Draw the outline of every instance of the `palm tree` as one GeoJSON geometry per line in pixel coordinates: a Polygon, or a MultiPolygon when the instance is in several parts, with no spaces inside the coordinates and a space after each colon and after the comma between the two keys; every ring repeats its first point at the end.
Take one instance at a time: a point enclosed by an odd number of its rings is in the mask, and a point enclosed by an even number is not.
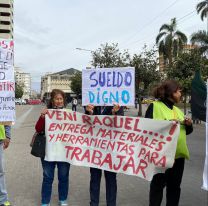
{"type": "Polygon", "coordinates": [[[201,30],[197,32],[192,34],[191,39],[192,44],[196,44],[199,45],[199,49],[202,54],[208,54],[208,35],[205,30],[201,30]]]}
{"type": "Polygon", "coordinates": [[[207,34],[208,32],[208,0],[205,0],[201,2],[197,4],[197,5],[196,9],[198,14],[201,13],[201,18],[203,22],[204,18],[207,18],[207,34]]]}
{"type": "Polygon", "coordinates": [[[208,0],[205,0],[197,4],[196,9],[198,14],[201,13],[201,15],[200,15],[203,22],[204,18],[207,18],[207,35],[208,33],[208,0]]]}
{"type": "Polygon", "coordinates": [[[187,42],[187,38],[185,34],[180,31],[176,30],[177,29],[177,25],[176,18],[172,18],[170,24],[163,24],[160,28],[158,36],[156,38],[156,44],[158,45],[159,49],[159,53],[161,56],[162,54],[166,63],[168,59],[168,63],[171,67],[172,65],[174,56],[175,58],[183,48],[183,47],[187,42]]]}

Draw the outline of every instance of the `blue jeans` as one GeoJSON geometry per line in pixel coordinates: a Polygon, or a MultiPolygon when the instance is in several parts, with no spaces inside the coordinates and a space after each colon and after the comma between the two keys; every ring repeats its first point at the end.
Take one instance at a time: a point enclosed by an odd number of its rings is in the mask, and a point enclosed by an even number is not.
{"type": "Polygon", "coordinates": [[[59,200],[66,200],[68,195],[69,181],[69,174],[70,164],[65,162],[50,162],[46,161],[43,159],[41,159],[43,170],[43,178],[41,194],[42,196],[42,204],[49,204],[50,202],[52,190],[52,186],[54,178],[54,173],[56,165],[57,165],[58,171],[58,186],[59,200]]]}
{"type": "Polygon", "coordinates": [[[6,188],[5,179],[4,164],[4,156],[3,141],[0,141],[0,205],[7,201],[8,199],[7,191],[6,188]]]}
{"type": "MultiPolygon", "coordinates": [[[[101,178],[102,174],[102,170],[94,168],[90,168],[91,177],[90,182],[90,197],[91,201],[90,202],[90,206],[97,206],[99,205],[100,187],[101,178]]],[[[117,187],[116,173],[110,172],[108,171],[104,171],[106,184],[106,198],[107,206],[116,206],[117,187]]]]}

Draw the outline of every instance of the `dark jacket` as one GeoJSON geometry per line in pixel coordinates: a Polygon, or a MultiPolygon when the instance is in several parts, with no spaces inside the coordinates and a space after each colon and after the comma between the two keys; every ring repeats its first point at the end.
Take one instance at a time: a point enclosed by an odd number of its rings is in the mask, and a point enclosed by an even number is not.
{"type": "MultiPolygon", "coordinates": [[[[107,106],[103,107],[99,106],[95,106],[94,108],[93,115],[112,115],[112,112],[113,106],[107,106]]],[[[124,108],[122,107],[120,107],[119,111],[114,115],[124,116],[124,108]]],[[[86,111],[85,113],[88,114],[90,113],[86,111]]]]}

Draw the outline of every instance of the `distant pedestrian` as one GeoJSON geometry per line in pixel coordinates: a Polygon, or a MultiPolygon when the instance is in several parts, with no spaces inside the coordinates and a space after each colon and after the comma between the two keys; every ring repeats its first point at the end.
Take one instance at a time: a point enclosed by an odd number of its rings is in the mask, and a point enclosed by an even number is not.
{"type": "MultiPolygon", "coordinates": [[[[59,201],[59,205],[62,206],[66,206],[68,205],[67,201],[69,185],[69,174],[70,164],[66,162],[51,161],[47,161],[42,158],[41,160],[43,171],[43,177],[41,195],[42,197],[41,202],[41,206],[49,206],[50,204],[51,197],[52,191],[52,186],[54,178],[55,167],[57,166],[58,170],[58,185],[59,201]]],[[[38,121],[37,120],[36,126],[36,130],[38,133],[45,132],[45,115],[47,115],[47,109],[58,109],[62,109],[66,106],[65,99],[65,95],[63,91],[56,89],[54,89],[51,93],[51,98],[47,107],[47,108],[42,111],[38,121]]]]}
{"type": "Polygon", "coordinates": [[[72,101],[72,111],[77,111],[76,107],[77,107],[78,102],[76,98],[73,98],[72,101]]]}
{"type": "Polygon", "coordinates": [[[9,147],[11,135],[11,126],[8,126],[0,125],[0,206],[9,206],[11,205],[9,201],[8,200],[8,196],[6,188],[5,179],[5,175],[4,166],[3,161],[4,163],[4,159],[3,152],[4,154],[4,149],[7,149],[9,147]]]}
{"type": "Polygon", "coordinates": [[[180,187],[182,179],[184,169],[185,159],[189,159],[189,153],[186,141],[186,135],[190,134],[193,130],[192,121],[190,118],[185,118],[183,113],[178,107],[174,106],[175,103],[179,103],[181,96],[181,90],[179,85],[176,81],[172,80],[168,80],[163,83],[155,89],[154,94],[158,101],[151,103],[146,112],[145,118],[148,118],[160,120],[174,120],[180,122],[180,132],[177,145],[175,157],[175,161],[172,168],[167,169],[164,173],[159,173],[154,175],[150,185],[149,206],[160,206],[163,198],[163,190],[166,185],[166,206],[178,206],[180,197],[181,189],[180,187]]]}

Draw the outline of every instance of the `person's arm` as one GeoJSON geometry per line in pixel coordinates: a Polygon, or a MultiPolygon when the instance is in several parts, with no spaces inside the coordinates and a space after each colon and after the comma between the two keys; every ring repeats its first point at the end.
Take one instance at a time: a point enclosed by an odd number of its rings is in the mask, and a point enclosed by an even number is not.
{"type": "Polygon", "coordinates": [[[188,135],[192,133],[193,131],[193,126],[191,118],[185,118],[184,122],[186,131],[186,135],[188,135]]]}
{"type": "Polygon", "coordinates": [[[5,130],[6,137],[3,141],[3,148],[6,149],[9,147],[11,135],[11,126],[6,125],[4,126],[5,130]]]}
{"type": "Polygon", "coordinates": [[[151,103],[147,109],[145,114],[145,118],[148,118],[153,119],[153,103],[151,103]]]}
{"type": "Polygon", "coordinates": [[[35,129],[37,133],[40,133],[45,131],[45,117],[41,116],[40,116],[36,124],[35,129]]]}
{"type": "Polygon", "coordinates": [[[11,126],[7,125],[4,126],[5,130],[6,138],[12,139],[11,138],[11,126]]]}

